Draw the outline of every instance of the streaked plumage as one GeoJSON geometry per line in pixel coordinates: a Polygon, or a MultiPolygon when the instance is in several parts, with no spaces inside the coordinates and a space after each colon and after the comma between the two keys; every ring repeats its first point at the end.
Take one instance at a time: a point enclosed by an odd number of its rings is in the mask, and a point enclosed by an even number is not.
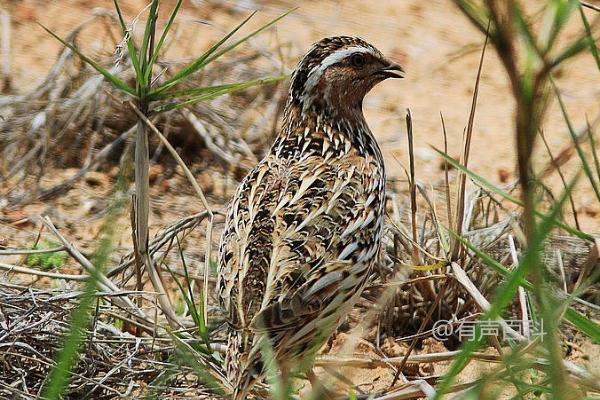
{"type": "Polygon", "coordinates": [[[310,367],[312,358],[356,301],[380,252],[384,213],[385,173],[381,152],[362,114],[362,98],[377,83],[389,77],[399,77],[391,71],[402,71],[399,66],[390,62],[373,46],[356,37],[331,37],[316,43],[301,61],[293,75],[281,132],[267,155],[246,177],[239,186],[229,206],[220,246],[220,264],[217,284],[221,302],[228,314],[229,340],[225,363],[228,376],[235,388],[234,399],[243,399],[250,388],[263,374],[259,337],[269,337],[281,374],[310,367]]]}

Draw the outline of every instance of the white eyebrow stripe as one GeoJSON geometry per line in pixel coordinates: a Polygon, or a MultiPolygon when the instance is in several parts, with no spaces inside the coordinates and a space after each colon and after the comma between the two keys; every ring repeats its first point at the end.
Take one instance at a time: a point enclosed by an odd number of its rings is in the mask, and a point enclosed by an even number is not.
{"type": "Polygon", "coordinates": [[[319,65],[314,67],[309,73],[304,88],[304,94],[311,92],[313,88],[317,85],[322,75],[326,68],[339,62],[350,55],[356,53],[367,53],[377,57],[373,50],[362,46],[355,46],[353,47],[344,48],[334,52],[325,58],[319,65]]]}

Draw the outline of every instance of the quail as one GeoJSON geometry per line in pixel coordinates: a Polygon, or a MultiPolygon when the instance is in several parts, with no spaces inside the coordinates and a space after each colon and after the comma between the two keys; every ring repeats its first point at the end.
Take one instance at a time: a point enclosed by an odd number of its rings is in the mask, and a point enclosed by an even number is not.
{"type": "Polygon", "coordinates": [[[348,313],[362,292],[368,277],[381,252],[383,230],[385,187],[385,170],[381,151],[365,120],[362,109],[363,97],[377,84],[388,78],[401,78],[404,71],[369,43],[357,37],[340,36],[325,38],[314,44],[300,62],[292,75],[281,129],[266,156],[241,182],[229,204],[219,248],[218,295],[227,317],[228,335],[225,370],[234,390],[233,399],[245,399],[255,384],[263,379],[267,368],[264,362],[265,343],[272,352],[274,362],[285,381],[292,373],[309,371],[316,353],[348,313]]]}

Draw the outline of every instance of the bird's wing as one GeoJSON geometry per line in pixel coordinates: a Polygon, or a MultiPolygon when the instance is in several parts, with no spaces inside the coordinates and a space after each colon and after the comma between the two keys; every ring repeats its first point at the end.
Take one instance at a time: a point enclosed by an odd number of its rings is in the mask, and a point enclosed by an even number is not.
{"type": "Polygon", "coordinates": [[[381,215],[383,211],[383,178],[374,162],[359,156],[349,156],[330,162],[319,157],[310,157],[286,166],[267,159],[254,169],[240,186],[230,207],[221,245],[221,274],[219,287],[232,323],[240,327],[273,332],[289,329],[304,324],[316,315],[330,316],[355,293],[364,280],[371,264],[377,253],[381,230],[381,215]]]}
{"type": "Polygon", "coordinates": [[[238,329],[246,328],[254,315],[259,309],[264,294],[272,245],[272,236],[274,229],[271,213],[282,189],[281,166],[272,159],[265,159],[254,168],[244,179],[238,187],[229,206],[219,248],[219,270],[217,284],[221,304],[229,314],[229,322],[238,329]]]}

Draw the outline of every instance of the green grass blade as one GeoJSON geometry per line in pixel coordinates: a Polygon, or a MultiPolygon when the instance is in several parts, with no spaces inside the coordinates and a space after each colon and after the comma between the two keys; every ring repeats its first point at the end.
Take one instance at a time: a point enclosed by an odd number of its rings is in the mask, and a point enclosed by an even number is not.
{"type": "Polygon", "coordinates": [[[148,94],[151,96],[166,90],[178,83],[183,79],[196,72],[202,67],[202,63],[232,36],[256,14],[256,11],[252,13],[237,26],[216,43],[203,54],[185,67],[176,73],[162,85],[148,94]]]}
{"type": "MultiPolygon", "coordinates": [[[[61,399],[70,379],[71,371],[75,368],[77,359],[77,354],[86,335],[85,329],[91,319],[91,313],[95,299],[95,294],[98,282],[97,276],[90,276],[84,289],[81,300],[76,308],[70,317],[69,330],[66,336],[61,350],[56,360],[56,364],[49,373],[47,384],[42,391],[43,393],[42,398],[49,400],[61,399]]],[[[98,267],[102,265],[96,263],[98,267]]],[[[102,243],[102,247],[106,244],[102,243]]]]}
{"type": "Polygon", "coordinates": [[[595,194],[598,201],[600,201],[600,189],[584,153],[582,148],[577,139],[577,135],[573,127],[558,89],[553,79],[550,79],[551,83],[556,95],[562,114],[567,126],[570,135],[572,139],[577,153],[580,159],[582,164],[583,170],[589,181],[593,189],[595,194]]]}
{"type": "Polygon", "coordinates": [[[570,16],[578,7],[580,1],[574,0],[555,0],[550,2],[546,8],[546,12],[539,35],[540,40],[544,47],[544,53],[550,50],[556,42],[556,38],[568,20],[570,16]]]}
{"type": "MultiPolygon", "coordinates": [[[[184,302],[188,308],[191,316],[202,338],[205,339],[201,328],[200,327],[203,323],[203,317],[200,317],[196,308],[193,298],[191,295],[191,287],[188,286],[190,290],[186,291],[179,278],[172,270],[169,265],[165,263],[165,267],[170,274],[173,280],[177,286],[184,302]]],[[[210,346],[208,343],[208,339],[206,339],[207,345],[206,349],[201,350],[206,354],[211,354],[210,346]]],[[[177,238],[178,244],[180,240],[177,238]]],[[[180,258],[183,258],[182,254],[180,258]]],[[[188,283],[189,286],[189,280],[188,283]]]]}
{"type": "Polygon", "coordinates": [[[286,77],[286,76],[277,77],[264,79],[242,83],[227,85],[222,85],[224,88],[220,90],[210,91],[207,93],[196,96],[181,102],[168,103],[156,108],[151,112],[155,113],[159,113],[176,109],[180,109],[199,102],[211,100],[220,96],[233,93],[239,91],[258,85],[274,83],[286,77]]]}
{"type": "Polygon", "coordinates": [[[489,181],[473,172],[469,169],[465,167],[449,155],[433,146],[431,146],[433,149],[435,151],[454,167],[464,173],[472,179],[479,183],[487,189],[499,195],[509,201],[515,204],[522,206],[523,204],[520,200],[499,188],[494,185],[489,181]]]}
{"type": "Polygon", "coordinates": [[[76,309],[72,314],[70,320],[70,328],[56,362],[55,366],[51,371],[48,377],[47,385],[43,390],[42,398],[50,400],[60,399],[67,386],[70,379],[71,370],[76,366],[77,354],[85,337],[85,328],[88,324],[91,318],[91,312],[95,299],[94,295],[97,285],[97,279],[90,277],[83,292],[82,298],[76,309]]]}
{"type": "MultiPolygon", "coordinates": [[[[149,59],[149,55],[147,54],[149,50],[151,38],[154,32],[156,24],[158,7],[160,0],[153,0],[149,12],[147,22],[145,27],[144,34],[141,46],[140,55],[140,66],[142,74],[142,78],[147,76],[147,70],[149,59]]],[[[146,86],[148,81],[142,80],[142,86],[146,86]]]]}
{"type": "Polygon", "coordinates": [[[113,0],[114,5],[117,12],[123,35],[127,38],[126,42],[128,47],[128,52],[137,77],[139,78],[141,76],[141,72],[139,64],[139,60],[136,47],[132,37],[132,33],[128,32],[128,30],[124,19],[119,5],[118,0],[113,0]]]}
{"type": "Polygon", "coordinates": [[[587,131],[589,142],[590,140],[591,151],[593,159],[597,177],[600,181],[600,158],[597,153],[597,148],[595,138],[590,125],[588,121],[587,127],[587,131]]]}
{"type": "Polygon", "coordinates": [[[200,383],[205,386],[207,390],[217,395],[224,396],[223,386],[219,380],[211,371],[211,365],[210,365],[212,358],[205,355],[199,352],[189,343],[183,340],[175,334],[171,333],[170,336],[175,346],[174,358],[175,356],[179,364],[191,368],[196,375],[200,383]]]}
{"type": "MultiPolygon", "coordinates": [[[[454,231],[446,228],[449,233],[458,240],[470,250],[479,258],[492,269],[506,278],[510,276],[512,272],[485,252],[480,249],[454,231]]],[[[524,279],[518,284],[529,290],[533,290],[533,285],[529,282],[524,279]]]]}
{"type": "Polygon", "coordinates": [[[234,83],[232,84],[228,84],[209,86],[189,88],[188,89],[174,90],[161,93],[148,98],[153,101],[158,100],[163,100],[173,98],[178,98],[192,96],[198,96],[222,91],[228,88],[235,88],[239,83],[234,83]]]}
{"type": "MultiPolygon", "coordinates": [[[[165,265],[172,278],[175,280],[184,302],[188,308],[193,321],[197,324],[196,317],[198,317],[197,311],[194,305],[189,298],[185,292],[185,290],[179,281],[174,273],[166,263],[165,265]]],[[[210,347],[206,348],[202,345],[196,348],[203,354],[208,356],[212,354],[210,347]]]]}
{"type": "Polygon", "coordinates": [[[195,305],[196,304],[193,293],[193,290],[191,286],[191,281],[186,261],[181,248],[181,244],[178,236],[176,236],[179,252],[183,267],[186,280],[189,297],[189,304],[188,306],[198,329],[200,335],[203,339],[209,352],[211,347],[209,334],[204,316],[204,294],[201,287],[200,290],[200,298],[198,304],[198,310],[195,305]]]}
{"type": "Polygon", "coordinates": [[[119,5],[118,0],[113,0],[113,3],[115,7],[119,20],[119,22],[121,26],[122,34],[125,35],[126,35],[127,31],[127,27],[123,16],[119,5]]]}
{"type": "MultiPolygon", "coordinates": [[[[176,380],[181,371],[178,367],[171,366],[161,370],[161,373],[155,378],[147,384],[147,388],[142,394],[141,392],[141,397],[137,397],[137,399],[142,400],[155,400],[166,397],[164,394],[167,388],[171,386],[176,380]]],[[[170,357],[169,361],[170,361],[176,357],[170,357]]]]}
{"type": "Polygon", "coordinates": [[[489,19],[489,14],[488,10],[485,6],[479,5],[474,2],[470,0],[452,0],[472,22],[479,28],[481,32],[485,34],[489,19]]]}
{"type": "MultiPolygon", "coordinates": [[[[431,145],[432,148],[450,164],[454,167],[463,172],[472,179],[486,189],[499,195],[505,199],[513,203],[522,207],[523,203],[518,199],[494,185],[489,181],[463,166],[453,158],[444,152],[431,145]]],[[[571,234],[587,241],[593,241],[595,240],[593,236],[576,229],[557,220],[556,224],[562,229],[571,234]]],[[[536,211],[537,217],[541,217],[544,215],[536,211]]]]}
{"type": "Polygon", "coordinates": [[[254,12],[232,31],[210,49],[197,59],[182,69],[160,87],[150,93],[155,94],[162,92],[176,84],[188,76],[198,71],[210,63],[236,48],[236,47],[269,28],[296,9],[293,9],[274,19],[256,30],[230,45],[218,51],[222,44],[246,23],[254,14],[254,12]]]}
{"type": "Polygon", "coordinates": [[[295,7],[276,18],[272,20],[258,29],[225,48],[213,55],[208,58],[204,63],[204,66],[214,61],[237,47],[250,39],[255,36],[266,30],[288,15],[297,9],[295,7]]]}
{"type": "Polygon", "coordinates": [[[541,59],[542,57],[541,52],[538,47],[538,45],[528,23],[525,19],[524,15],[518,3],[516,2],[511,2],[512,14],[515,18],[515,22],[520,34],[524,39],[529,51],[534,51],[541,59]]]}
{"type": "Polygon", "coordinates": [[[600,344],[600,325],[586,317],[582,314],[572,308],[568,308],[565,313],[564,318],[566,320],[581,331],[585,333],[597,343],[600,344]]]}
{"type": "Polygon", "coordinates": [[[579,11],[585,28],[586,34],[588,39],[591,52],[596,62],[598,68],[600,71],[600,56],[593,36],[591,30],[591,28],[583,10],[583,8],[580,4],[579,11]]]}
{"type": "Polygon", "coordinates": [[[134,89],[130,87],[124,82],[117,77],[106,70],[99,65],[94,61],[85,55],[74,46],[61,38],[55,34],[43,25],[39,24],[43,29],[80,57],[83,61],[91,66],[100,73],[110,82],[118,89],[129,94],[134,97],[137,97],[134,89]]]}
{"type": "Polygon", "coordinates": [[[177,90],[168,91],[149,98],[151,100],[161,100],[171,98],[179,98],[187,96],[198,96],[212,93],[234,91],[240,90],[254,86],[273,83],[285,79],[290,75],[280,75],[280,76],[268,78],[264,78],[251,81],[219,85],[199,87],[177,90]]]}
{"type": "Polygon", "coordinates": [[[589,39],[587,33],[584,33],[575,40],[549,63],[552,68],[556,67],[564,61],[577,55],[589,47],[589,39]]]}
{"type": "Polygon", "coordinates": [[[145,81],[148,81],[151,72],[154,64],[156,61],[160,51],[163,45],[167,35],[172,25],[182,3],[182,0],[178,0],[171,13],[167,23],[157,44],[152,54],[144,77],[145,81]]]}

